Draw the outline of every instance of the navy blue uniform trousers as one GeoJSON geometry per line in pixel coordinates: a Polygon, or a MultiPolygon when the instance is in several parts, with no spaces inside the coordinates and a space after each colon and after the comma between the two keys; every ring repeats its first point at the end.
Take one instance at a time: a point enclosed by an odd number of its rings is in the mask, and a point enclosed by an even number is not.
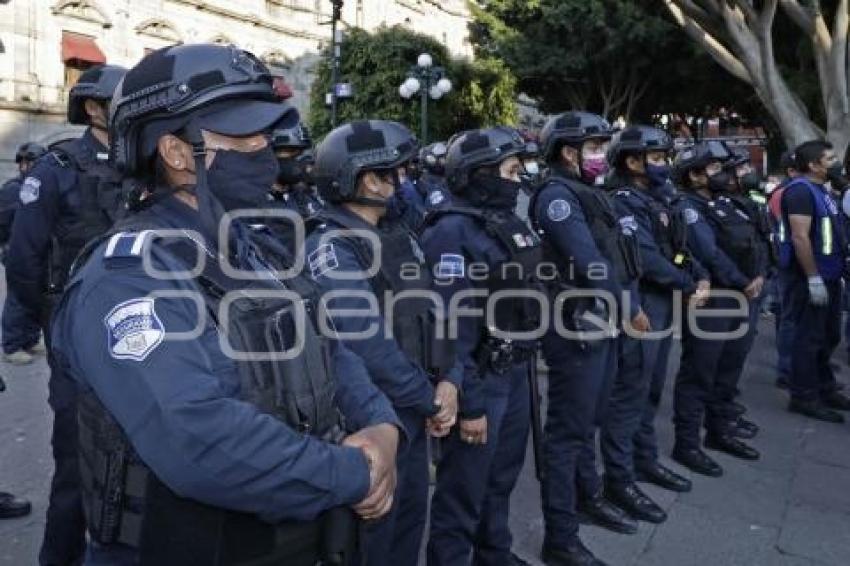
{"type": "Polygon", "coordinates": [[[430,534],[427,553],[429,566],[468,565],[495,566],[509,564],[512,539],[508,525],[510,496],[524,464],[530,421],[530,399],[528,379],[528,362],[514,365],[504,374],[485,373],[480,393],[485,407],[487,422],[487,442],[483,445],[472,445],[461,441],[457,426],[442,444],[442,456],[437,471],[437,486],[432,500],[430,534]]]}
{"type": "MultiPolygon", "coordinates": [[[[735,415],[725,400],[734,397],[737,380],[740,375],[741,354],[747,341],[750,330],[742,336],[731,338],[731,334],[741,330],[741,325],[749,323],[749,303],[742,316],[697,316],[697,328],[692,328],[686,317],[683,321],[682,357],[675,384],[674,421],[677,446],[686,449],[700,447],[700,428],[703,421],[710,434],[726,434],[735,415]]],[[[715,297],[710,298],[702,312],[736,309],[741,304],[731,297],[715,297]]]]}
{"type": "Polygon", "coordinates": [[[363,535],[361,564],[380,566],[387,564],[413,564],[418,558],[427,517],[428,493],[429,486],[428,445],[424,419],[420,413],[407,409],[395,409],[406,430],[408,437],[408,444],[397,456],[397,483],[392,510],[386,516],[377,521],[368,523],[363,527],[363,535]]]}
{"type": "Polygon", "coordinates": [[[579,498],[595,496],[602,487],[595,463],[595,443],[596,429],[604,420],[611,388],[617,369],[617,341],[610,339],[587,342],[566,339],[551,332],[544,337],[543,349],[549,372],[547,417],[544,432],[544,457],[545,479],[542,486],[542,496],[546,543],[551,548],[563,548],[578,535],[579,523],[576,507],[579,498]]]}
{"type": "MultiPolygon", "coordinates": [[[[644,354],[651,369],[649,389],[640,425],[634,436],[634,448],[633,463],[636,468],[649,467],[655,464],[658,458],[658,444],[655,429],[655,419],[666,381],[672,339],[672,333],[665,338],[644,341],[644,354]]],[[[650,290],[641,290],[642,305],[654,332],[670,329],[672,323],[673,313],[673,295],[666,292],[654,292],[650,290]]]]}

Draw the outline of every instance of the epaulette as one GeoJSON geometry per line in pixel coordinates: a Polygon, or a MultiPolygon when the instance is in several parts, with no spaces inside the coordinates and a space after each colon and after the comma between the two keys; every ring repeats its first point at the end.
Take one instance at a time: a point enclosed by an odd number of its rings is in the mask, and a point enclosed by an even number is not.
{"type": "Polygon", "coordinates": [[[131,258],[141,260],[145,241],[152,230],[144,230],[140,232],[119,232],[111,236],[108,240],[103,255],[104,260],[115,260],[131,258]]]}
{"type": "Polygon", "coordinates": [[[50,154],[58,165],[63,168],[70,168],[73,164],[72,158],[66,152],[54,150],[50,152],[50,154]]]}

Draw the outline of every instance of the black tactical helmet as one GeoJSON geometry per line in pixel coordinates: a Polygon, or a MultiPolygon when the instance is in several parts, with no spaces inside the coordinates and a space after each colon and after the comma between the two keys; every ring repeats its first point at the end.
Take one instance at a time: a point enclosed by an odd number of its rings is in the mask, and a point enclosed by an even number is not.
{"type": "Polygon", "coordinates": [[[47,153],[47,149],[41,145],[31,142],[27,142],[19,147],[16,153],[15,159],[15,163],[19,163],[25,161],[33,162],[47,153]]]}
{"type": "Polygon", "coordinates": [[[315,164],[312,171],[312,177],[322,197],[329,202],[337,203],[356,200],[357,184],[360,174],[367,171],[392,170],[411,160],[417,155],[419,147],[416,137],[409,129],[397,122],[382,120],[366,120],[345,124],[331,131],[317,147],[315,151],[315,164]]]}
{"type": "Polygon", "coordinates": [[[608,150],[607,159],[610,165],[615,166],[623,154],[632,153],[643,153],[653,151],[668,152],[673,149],[673,140],[666,132],[650,126],[636,125],[627,127],[614,135],[608,150]]]}
{"type": "Polygon", "coordinates": [[[448,186],[453,193],[463,193],[469,184],[471,172],[482,167],[497,165],[509,157],[514,156],[523,157],[533,154],[535,149],[529,145],[515,129],[504,126],[500,126],[492,128],[468,131],[452,141],[447,150],[446,165],[446,178],[448,186]]]}
{"type": "Polygon", "coordinates": [[[90,120],[84,108],[85,100],[90,99],[101,101],[111,100],[119,83],[128,71],[124,67],[115,65],[99,65],[90,68],[83,72],[77,82],[71,89],[69,93],[68,112],[68,121],[72,124],[86,125],[90,120]]]}
{"type": "Polygon", "coordinates": [[[541,156],[548,162],[556,158],[556,154],[564,144],[578,145],[590,139],[611,139],[613,132],[611,126],[603,117],[592,113],[577,111],[570,111],[551,118],[545,124],[540,134],[540,144],[542,148],[541,156]]]}
{"type": "Polygon", "coordinates": [[[730,153],[730,158],[726,165],[733,167],[738,167],[738,166],[751,163],[751,155],[749,150],[744,147],[735,147],[730,149],[728,145],[726,146],[730,153]]]}
{"type": "Polygon", "coordinates": [[[273,127],[271,137],[271,145],[274,150],[285,149],[300,149],[304,150],[312,147],[313,143],[308,129],[300,120],[294,125],[288,124],[288,118],[273,127]]]}
{"type": "Polygon", "coordinates": [[[724,163],[731,158],[729,151],[723,143],[718,141],[709,141],[707,142],[700,142],[689,148],[684,149],[679,152],[674,160],[673,168],[673,172],[676,182],[680,183],[687,178],[688,172],[703,169],[713,161],[718,161],[724,163]]]}
{"type": "Polygon", "coordinates": [[[245,136],[269,129],[289,113],[297,121],[297,115],[289,105],[281,101],[273,87],[273,79],[267,67],[252,54],[236,47],[211,44],[192,44],[167,47],[151,53],[128,72],[116,91],[110,109],[110,152],[116,168],[130,175],[142,173],[155,153],[158,139],[167,133],[185,132],[188,141],[202,151],[203,141],[200,133],[202,129],[229,136],[245,136]]]}

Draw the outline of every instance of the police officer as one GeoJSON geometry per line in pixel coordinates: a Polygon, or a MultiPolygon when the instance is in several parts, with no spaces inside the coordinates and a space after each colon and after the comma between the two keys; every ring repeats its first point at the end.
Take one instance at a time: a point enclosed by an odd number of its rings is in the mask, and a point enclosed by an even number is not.
{"type": "Polygon", "coordinates": [[[323,205],[316,192],[309,175],[313,165],[312,142],[307,127],[299,120],[294,124],[280,122],[272,131],[271,143],[277,158],[279,169],[278,177],[272,188],[272,195],[276,201],[280,201],[283,207],[292,210],[305,219],[315,215],[323,205]]]}
{"type": "Polygon", "coordinates": [[[596,297],[586,300],[556,302],[553,317],[562,317],[564,327],[573,332],[590,331],[586,339],[571,337],[552,328],[543,339],[543,352],[549,367],[549,398],[544,447],[545,473],[542,490],[545,531],[543,557],[546,564],[593,565],[601,564],[578,538],[579,511],[596,523],[617,532],[635,533],[637,523],[605,498],[595,464],[595,427],[603,422],[611,388],[617,371],[617,344],[614,336],[621,320],[628,320],[637,331],[648,331],[649,323],[633,293],[640,269],[637,245],[633,236],[633,221],[621,222],[607,193],[589,186],[603,180],[607,169],[606,152],[613,131],[602,117],[584,112],[568,112],[549,119],[541,133],[542,156],[550,167],[548,176],[533,196],[529,209],[532,225],[542,236],[548,262],[557,267],[560,276],[552,293],[577,289],[594,291],[596,297]],[[591,318],[614,321],[606,331],[587,321],[591,318]]]}
{"type": "MultiPolygon", "coordinates": [[[[8,291],[8,285],[2,316],[3,356],[5,361],[17,365],[32,363],[34,353],[44,352],[43,344],[40,340],[41,332],[39,320],[18,301],[14,294],[8,291]]],[[[19,198],[21,183],[36,161],[48,151],[42,146],[31,141],[20,146],[16,152],[15,161],[19,171],[19,175],[7,181],[0,189],[0,251],[0,258],[5,259],[5,252],[11,233],[15,212],[21,205],[19,198]]]]}
{"type": "Polygon", "coordinates": [[[730,295],[729,291],[742,292],[749,301],[759,295],[763,284],[762,267],[754,254],[752,225],[748,217],[738,214],[730,202],[715,197],[727,190],[731,180],[723,165],[730,157],[726,147],[717,142],[702,142],[678,153],[674,165],[676,178],[682,191],[675,202],[676,210],[683,214],[687,225],[688,246],[697,260],[710,273],[712,288],[724,290],[724,294],[711,297],[705,305],[707,309],[745,310],[739,315],[699,317],[696,311],[695,328],[688,321],[683,330],[681,362],[676,379],[674,407],[675,443],[672,455],[674,460],[698,473],[715,477],[722,475],[723,469],[701,449],[701,428],[704,423],[707,430],[705,448],[723,451],[740,458],[757,460],[759,453],[736,438],[736,418],[741,413],[732,401],[741,366],[746,356],[741,340],[748,334],[749,303],[741,305],[742,297],[730,295]],[[730,241],[730,234],[747,233],[740,240],[730,241]],[[741,272],[742,263],[751,262],[747,267],[748,273],[741,272]],[[734,251],[734,260],[728,255],[734,251]]]}
{"type": "MultiPolygon", "coordinates": [[[[10,241],[6,274],[10,289],[25,308],[46,328],[52,304],[64,286],[71,263],[86,241],[109,228],[119,213],[120,177],[108,166],[108,142],[107,121],[108,103],[118,82],[126,72],[121,66],[105,65],[86,70],[69,93],[68,116],[69,123],[89,126],[81,138],[59,144],[30,170],[21,187],[20,196],[22,207],[17,211],[10,241]]],[[[55,467],[45,529],[45,536],[39,559],[41,564],[69,564],[81,559],[85,546],[85,536],[77,467],[75,395],[73,382],[58,371],[48,355],[51,372],[48,401],[54,412],[52,444],[55,467]]]]}
{"type": "Polygon", "coordinates": [[[416,183],[417,194],[421,197],[421,205],[425,211],[442,208],[450,203],[450,193],[446,185],[445,170],[447,147],[446,142],[436,142],[427,146],[420,151],[419,166],[421,173],[416,183]]]}
{"type": "Polygon", "coordinates": [[[419,554],[427,513],[428,481],[427,425],[435,435],[445,435],[454,423],[457,410],[457,379],[445,379],[449,364],[427,358],[430,335],[426,328],[433,303],[427,298],[432,283],[420,248],[408,225],[399,218],[387,219],[388,203],[400,186],[400,177],[419,146],[409,129],[393,121],[371,120],[346,124],[330,132],[317,148],[313,175],[326,206],[316,218],[321,224],[310,233],[305,245],[307,261],[313,277],[325,291],[336,329],[344,336],[346,344],[363,358],[375,384],[390,398],[407,432],[408,444],[399,456],[397,504],[385,520],[368,526],[363,546],[363,564],[414,564],[419,554]],[[398,303],[388,301],[390,297],[398,297],[398,303]]]}
{"type": "MultiPolygon", "coordinates": [[[[724,174],[728,176],[728,183],[725,190],[720,189],[719,184],[714,185],[719,190],[710,204],[708,218],[715,232],[718,245],[735,264],[743,274],[758,283],[759,293],[749,300],[748,332],[737,339],[727,341],[724,354],[719,361],[717,378],[714,389],[717,401],[733,412],[744,413],[747,407],[733,400],[739,393],[739,384],[745,363],[754,342],[766,289],[765,284],[773,268],[773,252],[771,231],[768,225],[766,201],[759,191],[759,180],[750,163],[749,152],[743,149],[731,150],[726,146],[728,157],[724,164],[724,174]]],[[[730,424],[730,431],[736,437],[746,439],[755,438],[759,427],[739,414],[730,424]]]]}
{"type": "Polygon", "coordinates": [[[841,165],[830,143],[814,139],[795,148],[796,167],[800,174],[787,185],[781,197],[782,218],[779,226],[780,274],[783,314],[794,327],[791,350],[790,401],[789,410],[815,419],[838,423],[845,419],[838,411],[850,410],[850,399],[837,390],[835,378],[829,362],[831,354],[840,341],[841,295],[841,282],[846,256],[845,243],[838,208],[824,186],[828,182],[841,177],[841,165]]]}
{"type": "Polygon", "coordinates": [[[684,221],[670,209],[662,193],[670,178],[669,154],[673,148],[672,139],[664,132],[648,126],[630,126],[615,135],[607,154],[612,170],[608,183],[613,192],[615,205],[623,217],[633,218],[641,253],[640,301],[657,335],[637,337],[624,332],[619,339],[619,368],[601,438],[602,454],[606,472],[606,496],[636,519],[659,523],[666,519],[666,513],[635,484],[638,478],[651,481],[667,489],[682,492],[691,490],[691,482],[659,463],[653,422],[658,404],[651,402],[650,391],[654,386],[658,398],[665,382],[651,383],[663,342],[671,336],[674,301],[685,295],[697,294],[699,300],[707,299],[708,283],[707,274],[689,257],[684,221]]]}
{"type": "Polygon", "coordinates": [[[511,294],[516,291],[536,291],[535,271],[542,258],[539,238],[513,213],[521,184],[522,160],[529,148],[516,131],[505,126],[467,132],[455,139],[448,148],[446,167],[448,185],[452,193],[452,205],[434,212],[423,231],[422,240],[428,263],[432,265],[449,317],[457,317],[456,370],[462,384],[461,424],[445,441],[437,471],[437,483],[432,502],[430,535],[427,555],[429,565],[510,565],[523,563],[511,554],[512,537],[508,526],[510,496],[523,466],[530,421],[529,378],[537,343],[527,335],[541,325],[541,305],[537,300],[511,294]],[[465,309],[483,309],[498,291],[507,294],[493,305],[493,316],[458,316],[465,309]]]}
{"type": "Polygon", "coordinates": [[[385,398],[373,387],[358,357],[319,334],[318,296],[310,279],[297,274],[284,280],[278,275],[291,267],[279,259],[277,241],[225,217],[224,212],[262,207],[277,172],[275,156],[268,144],[268,129],[289,109],[277,100],[268,69],[253,55],[233,47],[200,44],[167,47],[146,56],[119,85],[110,115],[112,155],[118,167],[146,187],[133,204],[139,211],[84,250],[55,314],[52,339],[58,365],[79,384],[80,467],[90,540],[87,564],[288,564],[347,563],[346,546],[333,535],[350,506],[367,520],[381,517],[391,506],[399,423],[385,398]]]}

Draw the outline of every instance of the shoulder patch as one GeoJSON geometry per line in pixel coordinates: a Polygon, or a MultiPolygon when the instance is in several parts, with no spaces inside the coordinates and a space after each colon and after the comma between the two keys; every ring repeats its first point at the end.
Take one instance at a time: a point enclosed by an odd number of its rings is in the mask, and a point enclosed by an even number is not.
{"type": "Polygon", "coordinates": [[[155,312],[154,299],[145,297],[141,297],[123,302],[115,306],[104,318],[104,323],[107,329],[109,354],[115,359],[142,361],[157,347],[162,343],[165,334],[165,330],[161,321],[155,312]]]}
{"type": "Polygon", "coordinates": [[[445,199],[445,197],[441,191],[436,190],[431,192],[428,196],[429,203],[433,206],[436,206],[442,203],[445,199]]]}
{"type": "Polygon", "coordinates": [[[19,194],[20,201],[25,205],[29,204],[38,200],[40,191],[41,180],[37,178],[28,176],[24,181],[21,186],[19,194]]]}
{"type": "Polygon", "coordinates": [[[330,243],[326,243],[319,247],[309,254],[308,259],[309,266],[313,279],[317,278],[326,273],[335,269],[339,266],[338,260],[334,248],[334,244],[330,243]]]}
{"type": "Polygon", "coordinates": [[[628,216],[624,216],[619,219],[619,223],[624,234],[628,236],[632,235],[638,231],[638,224],[633,214],[628,216]]]}
{"type": "Polygon", "coordinates": [[[457,254],[441,254],[439,263],[438,263],[435,275],[437,278],[444,279],[459,277],[463,277],[465,272],[465,259],[463,255],[457,254]]]}
{"type": "Polygon", "coordinates": [[[559,222],[568,218],[571,213],[571,208],[569,203],[564,199],[555,199],[548,204],[547,211],[547,215],[550,220],[554,222],[559,222]]]}
{"type": "Polygon", "coordinates": [[[699,221],[699,215],[695,209],[691,208],[684,208],[684,216],[688,225],[693,224],[699,221]]]}

